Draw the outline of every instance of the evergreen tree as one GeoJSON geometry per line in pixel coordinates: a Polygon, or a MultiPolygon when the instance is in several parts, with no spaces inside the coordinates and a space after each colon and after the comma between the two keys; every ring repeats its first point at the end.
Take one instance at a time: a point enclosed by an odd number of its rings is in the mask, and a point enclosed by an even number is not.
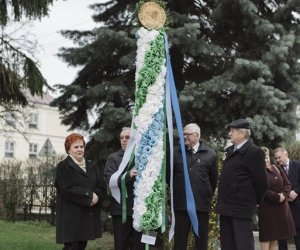
{"type": "Polygon", "coordinates": [[[28,53],[24,46],[17,45],[12,38],[10,34],[6,34],[5,29],[10,22],[13,23],[26,19],[33,19],[40,18],[48,14],[48,6],[53,3],[53,0],[20,0],[16,1],[0,0],[0,26],[2,30],[0,37],[0,105],[3,109],[8,105],[12,105],[17,104],[26,105],[27,101],[25,96],[21,89],[24,88],[28,88],[32,95],[37,94],[42,95],[44,86],[48,86],[46,81],[43,77],[37,66],[37,64],[28,53]]]}
{"type": "MultiPolygon", "coordinates": [[[[218,0],[204,1],[200,0],[188,1],[176,0],[167,2],[170,17],[168,31],[171,59],[180,102],[184,123],[196,122],[201,126],[203,139],[224,144],[227,133],[224,126],[235,118],[247,117],[252,121],[255,142],[273,147],[281,141],[291,139],[291,134],[297,127],[295,108],[299,101],[300,72],[299,63],[299,45],[300,38],[299,19],[300,7],[297,0],[268,0],[264,1],[252,0],[218,0]]],[[[79,47],[62,48],[59,56],[69,65],[82,67],[73,83],[68,86],[59,86],[63,94],[52,103],[58,106],[63,115],[63,123],[74,128],[79,128],[91,132],[91,140],[87,148],[91,157],[104,161],[109,153],[117,149],[118,135],[121,127],[130,125],[132,108],[134,100],[134,85],[136,43],[135,34],[138,27],[135,17],[135,6],[137,1],[123,0],[91,5],[95,11],[94,20],[99,23],[99,28],[89,31],[64,31],[63,35],[73,40],[79,47]],[[94,119],[90,119],[92,114],[94,119]]]]}

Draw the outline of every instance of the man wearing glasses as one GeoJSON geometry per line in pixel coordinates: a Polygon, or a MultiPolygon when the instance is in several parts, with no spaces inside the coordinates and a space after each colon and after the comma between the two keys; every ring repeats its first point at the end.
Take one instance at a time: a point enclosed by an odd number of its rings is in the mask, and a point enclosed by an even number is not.
{"type": "MultiPolygon", "coordinates": [[[[126,198],[127,206],[127,220],[123,225],[122,220],[122,204],[119,204],[112,196],[111,199],[110,213],[112,217],[114,236],[114,250],[125,250],[129,249],[134,250],[145,250],[145,244],[141,243],[141,239],[142,233],[136,231],[133,227],[132,211],[133,205],[133,186],[137,172],[134,168],[128,172],[125,178],[126,185],[127,191],[127,200],[126,198]]],[[[121,163],[122,159],[130,137],[130,127],[123,127],[120,135],[120,139],[121,149],[118,151],[109,155],[106,162],[104,174],[108,184],[111,177],[118,169],[121,163]]],[[[120,175],[118,182],[121,187],[121,179],[122,175],[120,175]]]]}
{"type": "MultiPolygon", "coordinates": [[[[207,250],[209,212],[211,208],[211,203],[217,182],[217,166],[216,153],[210,148],[203,143],[200,139],[201,135],[199,126],[195,123],[190,123],[184,127],[184,138],[188,169],[192,190],[194,196],[199,226],[199,237],[195,236],[196,248],[198,250],[207,250]]],[[[187,247],[187,240],[191,225],[190,219],[187,212],[184,175],[182,155],[180,146],[174,147],[174,178],[173,182],[174,196],[175,226],[175,233],[174,250],[185,250],[187,247]]]]}

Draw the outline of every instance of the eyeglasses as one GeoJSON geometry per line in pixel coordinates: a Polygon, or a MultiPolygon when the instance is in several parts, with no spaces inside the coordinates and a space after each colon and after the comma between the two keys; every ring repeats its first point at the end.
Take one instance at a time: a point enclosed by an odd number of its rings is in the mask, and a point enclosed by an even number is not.
{"type": "Polygon", "coordinates": [[[182,135],[189,137],[195,134],[198,134],[196,133],[185,133],[182,135]]]}
{"type": "Polygon", "coordinates": [[[121,135],[120,140],[125,140],[123,139],[129,140],[130,138],[130,136],[122,136],[121,135]]]}

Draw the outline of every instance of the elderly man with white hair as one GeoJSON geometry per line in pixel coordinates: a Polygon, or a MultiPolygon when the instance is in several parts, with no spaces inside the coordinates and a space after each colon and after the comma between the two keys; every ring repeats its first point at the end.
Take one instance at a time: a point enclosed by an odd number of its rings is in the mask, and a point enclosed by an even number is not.
{"type": "MultiPolygon", "coordinates": [[[[187,158],[188,172],[195,201],[196,209],[199,225],[199,238],[195,234],[196,249],[201,250],[207,250],[209,213],[211,208],[211,202],[217,183],[217,166],[216,153],[210,148],[203,143],[200,139],[201,135],[200,128],[196,123],[190,123],[184,127],[184,137],[186,154],[187,158]]],[[[183,250],[187,248],[187,240],[191,225],[190,219],[187,210],[185,186],[182,154],[180,146],[174,148],[174,178],[173,182],[174,196],[175,226],[175,233],[174,250],[183,250]]]]}
{"type": "Polygon", "coordinates": [[[250,138],[251,133],[250,124],[245,118],[232,121],[226,128],[230,129],[228,134],[232,145],[226,149],[226,157],[224,161],[218,187],[218,191],[217,212],[220,216],[220,237],[222,250],[255,250],[252,226],[252,218],[256,208],[262,201],[265,194],[268,189],[268,182],[266,170],[265,156],[261,148],[255,145],[250,138]]]}
{"type": "MultiPolygon", "coordinates": [[[[127,222],[123,223],[122,218],[122,202],[120,205],[111,195],[110,213],[112,217],[112,222],[114,234],[114,249],[117,250],[145,250],[145,244],[141,242],[142,233],[136,231],[133,227],[133,220],[132,216],[133,212],[132,208],[133,208],[134,193],[133,193],[135,177],[137,173],[136,169],[132,169],[127,172],[125,179],[125,183],[127,191],[126,204],[127,209],[126,210],[126,221],[127,222]]],[[[117,172],[119,168],[121,163],[130,138],[130,127],[123,127],[119,137],[120,141],[121,149],[109,155],[105,167],[104,174],[108,184],[112,175],[117,172]]],[[[121,175],[118,180],[119,185],[121,185],[121,175]]]]}

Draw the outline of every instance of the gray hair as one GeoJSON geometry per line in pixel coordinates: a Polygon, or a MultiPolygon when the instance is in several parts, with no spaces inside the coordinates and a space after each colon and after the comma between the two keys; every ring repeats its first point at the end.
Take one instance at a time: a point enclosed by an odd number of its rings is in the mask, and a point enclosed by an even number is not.
{"type": "Polygon", "coordinates": [[[121,131],[131,130],[131,128],[129,127],[122,127],[121,131]]]}
{"type": "Polygon", "coordinates": [[[288,153],[286,149],[283,147],[278,147],[274,150],[274,154],[278,152],[287,153],[288,153]]]}
{"type": "Polygon", "coordinates": [[[249,139],[251,135],[251,130],[249,129],[241,128],[237,128],[238,131],[242,132],[245,136],[246,139],[249,139]]]}
{"type": "Polygon", "coordinates": [[[200,137],[201,133],[201,130],[199,126],[195,123],[190,123],[186,125],[185,128],[189,128],[193,131],[191,132],[198,134],[200,137]]]}

